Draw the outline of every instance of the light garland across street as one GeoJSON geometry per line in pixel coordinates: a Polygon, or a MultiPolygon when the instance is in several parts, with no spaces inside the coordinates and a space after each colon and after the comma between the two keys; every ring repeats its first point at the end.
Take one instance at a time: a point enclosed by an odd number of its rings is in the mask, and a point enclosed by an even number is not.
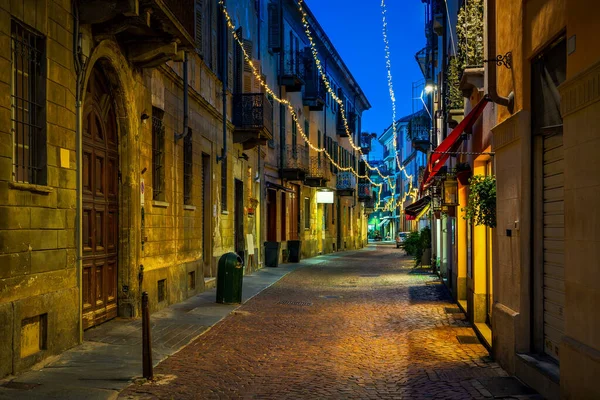
{"type": "MultiPolygon", "coordinates": [[[[286,105],[297,128],[306,144],[314,151],[325,154],[327,158],[335,167],[341,171],[345,171],[350,172],[360,179],[365,179],[378,188],[384,185],[381,183],[376,183],[367,175],[360,175],[352,166],[348,167],[343,167],[335,162],[332,156],[327,152],[325,148],[321,148],[311,143],[298,120],[297,115],[290,101],[279,97],[275,93],[263,80],[260,73],[252,61],[243,45],[242,39],[238,37],[235,28],[236,28],[224,4],[224,0],[219,0],[219,5],[220,5],[226,20],[227,25],[233,37],[240,47],[244,56],[245,61],[250,67],[253,74],[259,83],[272,98],[279,103],[286,105]]],[[[382,178],[390,178],[382,176],[382,178]]]]}
{"type": "MultiPolygon", "coordinates": [[[[330,94],[333,100],[338,104],[346,133],[351,147],[362,155],[364,155],[361,147],[356,145],[353,140],[349,129],[344,106],[343,101],[340,99],[332,88],[330,83],[323,69],[321,61],[318,57],[318,53],[310,30],[310,26],[308,22],[307,15],[302,6],[303,0],[297,0],[298,8],[301,15],[306,35],[309,41],[312,55],[319,74],[325,86],[326,91],[330,94]]],[[[395,188],[395,184],[391,179],[389,175],[385,176],[382,174],[378,167],[372,167],[365,159],[364,161],[367,168],[373,171],[377,171],[378,175],[388,180],[388,184],[391,188],[395,188]]]]}

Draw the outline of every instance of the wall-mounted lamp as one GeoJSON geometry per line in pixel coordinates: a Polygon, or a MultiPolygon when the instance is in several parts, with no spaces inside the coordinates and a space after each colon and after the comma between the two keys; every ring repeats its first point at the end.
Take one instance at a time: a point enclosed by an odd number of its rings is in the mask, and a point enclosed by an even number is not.
{"type": "Polygon", "coordinates": [[[144,110],[141,115],[141,117],[140,117],[143,124],[147,123],[146,122],[150,117],[148,113],[144,110]]]}
{"type": "Polygon", "coordinates": [[[250,160],[249,159],[249,156],[245,153],[241,153],[241,156],[239,153],[238,158],[238,159],[242,159],[246,161],[250,160]]]}
{"type": "Polygon", "coordinates": [[[437,85],[431,80],[427,80],[424,90],[427,94],[434,92],[436,89],[437,91],[437,85]]]}

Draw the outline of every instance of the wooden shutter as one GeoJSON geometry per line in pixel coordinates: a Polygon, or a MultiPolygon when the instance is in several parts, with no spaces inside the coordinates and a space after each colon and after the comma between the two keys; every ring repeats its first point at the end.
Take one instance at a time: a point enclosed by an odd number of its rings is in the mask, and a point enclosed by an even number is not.
{"type": "Polygon", "coordinates": [[[218,74],[221,72],[216,70],[220,64],[218,61],[218,58],[220,55],[217,50],[218,48],[218,34],[217,29],[218,25],[218,12],[220,12],[217,7],[213,6],[211,9],[211,17],[212,21],[211,26],[211,52],[212,68],[213,72],[218,74]]]}
{"type": "MultiPolygon", "coordinates": [[[[243,39],[243,46],[246,53],[251,60],[253,56],[253,43],[251,40],[247,39],[243,39]]],[[[244,59],[244,71],[252,73],[252,69],[248,62],[247,63],[244,59]]]]}
{"type": "Polygon", "coordinates": [[[281,51],[281,21],[279,5],[274,3],[268,3],[268,45],[271,52],[277,52],[281,51]]]}
{"type": "MultiPolygon", "coordinates": [[[[252,72],[252,69],[248,62],[244,59],[243,64],[243,76],[244,74],[243,83],[243,89],[244,93],[253,93],[255,84],[254,83],[254,76],[252,72]]],[[[247,39],[243,39],[243,47],[247,55],[251,58],[253,53],[253,42],[247,39]]]]}
{"type": "Polygon", "coordinates": [[[204,13],[203,4],[203,0],[196,0],[195,3],[195,44],[197,53],[203,58],[203,51],[204,47],[203,38],[203,31],[204,27],[203,26],[204,22],[203,19],[204,13]]]}
{"type": "Polygon", "coordinates": [[[228,65],[227,64],[228,78],[228,87],[230,91],[234,91],[233,90],[235,86],[234,63],[234,57],[235,47],[239,45],[234,41],[232,33],[227,25],[225,27],[225,34],[227,39],[228,45],[228,55],[227,59],[228,65]]]}

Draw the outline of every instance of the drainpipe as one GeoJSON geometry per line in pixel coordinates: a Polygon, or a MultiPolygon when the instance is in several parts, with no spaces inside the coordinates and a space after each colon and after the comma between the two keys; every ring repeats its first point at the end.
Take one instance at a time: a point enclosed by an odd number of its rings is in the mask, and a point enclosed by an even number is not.
{"type": "MultiPolygon", "coordinates": [[[[222,134],[223,144],[222,155],[217,157],[217,163],[220,161],[225,162],[227,155],[227,94],[228,62],[228,40],[222,40],[223,50],[221,60],[222,65],[221,69],[222,93],[222,134]]],[[[227,24],[224,20],[224,16],[222,12],[220,18],[223,18],[222,29],[221,33],[225,39],[227,36],[227,24]]],[[[224,3],[222,7],[225,7],[224,3]]]]}
{"type": "MultiPolygon", "coordinates": [[[[76,251],[76,266],[78,273],[78,287],[81,287],[82,279],[82,232],[81,227],[82,199],[81,195],[82,185],[82,137],[81,133],[82,119],[82,96],[83,92],[82,88],[83,84],[85,67],[85,61],[82,54],[81,45],[81,39],[79,29],[79,18],[77,2],[72,0],[73,18],[74,22],[73,37],[73,51],[74,63],[76,74],[75,112],[76,120],[76,183],[77,181],[76,202],[75,235],[76,251]]],[[[83,342],[83,333],[81,316],[80,312],[80,317],[79,342],[83,342]]],[[[82,292],[80,289],[79,294],[79,310],[82,310],[82,292]]]]}
{"type": "MultiPolygon", "coordinates": [[[[281,49],[279,53],[278,74],[277,73],[279,84],[279,97],[282,98],[282,92],[281,77],[284,67],[284,60],[285,54],[283,20],[283,1],[279,0],[279,14],[280,36],[281,49]]],[[[283,177],[283,167],[285,152],[286,139],[285,134],[285,106],[281,103],[280,106],[280,154],[279,173],[281,186],[284,186],[283,177]]]]}
{"type": "Polygon", "coordinates": [[[189,114],[188,110],[189,106],[188,95],[188,54],[186,51],[184,54],[183,69],[183,114],[183,129],[181,133],[174,136],[175,142],[187,136],[190,132],[189,127],[189,114]]]}
{"type": "MultiPolygon", "coordinates": [[[[485,18],[487,29],[487,42],[485,58],[487,61],[496,59],[496,0],[486,0],[485,8],[486,18],[485,18]]],[[[512,113],[514,109],[514,92],[512,92],[506,97],[500,97],[497,91],[496,65],[489,65],[487,69],[487,90],[491,101],[499,105],[507,107],[509,112],[512,113]]]]}

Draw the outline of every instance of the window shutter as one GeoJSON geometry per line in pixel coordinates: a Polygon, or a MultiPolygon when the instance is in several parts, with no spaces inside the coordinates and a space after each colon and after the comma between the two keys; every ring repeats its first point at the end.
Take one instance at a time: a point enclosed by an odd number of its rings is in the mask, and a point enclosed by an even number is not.
{"type": "Polygon", "coordinates": [[[234,56],[235,48],[238,44],[234,41],[233,36],[229,28],[230,27],[225,26],[228,45],[228,86],[229,90],[233,92],[235,86],[234,65],[234,56]]]}
{"type": "Polygon", "coordinates": [[[217,70],[219,64],[218,59],[220,55],[217,50],[218,48],[218,42],[217,27],[219,26],[218,21],[218,7],[211,7],[211,17],[212,21],[211,28],[211,36],[212,42],[211,50],[212,48],[211,54],[212,68],[213,72],[218,74],[221,72],[217,70]]]}
{"type": "Polygon", "coordinates": [[[204,47],[203,38],[203,0],[196,0],[195,3],[195,44],[197,53],[203,58],[203,51],[204,47]]]}
{"type": "Polygon", "coordinates": [[[269,49],[273,52],[281,52],[281,22],[279,5],[274,3],[268,3],[268,43],[269,49]]]}
{"type": "MultiPolygon", "coordinates": [[[[253,43],[251,40],[247,39],[243,39],[243,46],[246,53],[251,60],[253,56],[253,43]]],[[[252,73],[252,69],[248,62],[247,63],[244,59],[244,72],[248,72],[252,73]]]]}

